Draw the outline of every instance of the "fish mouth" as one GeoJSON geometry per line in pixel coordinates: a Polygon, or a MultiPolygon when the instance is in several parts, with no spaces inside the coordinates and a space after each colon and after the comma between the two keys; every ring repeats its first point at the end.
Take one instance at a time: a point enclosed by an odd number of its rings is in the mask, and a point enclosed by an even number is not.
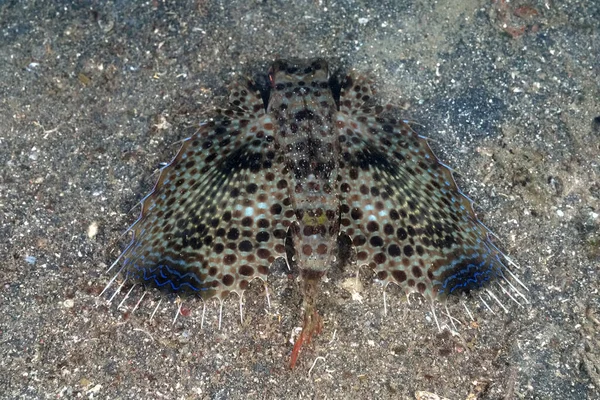
{"type": "Polygon", "coordinates": [[[289,82],[298,82],[319,79],[329,80],[329,68],[326,60],[318,58],[309,60],[301,59],[279,59],[273,62],[268,73],[271,88],[276,88],[278,84],[286,84],[289,82]]]}

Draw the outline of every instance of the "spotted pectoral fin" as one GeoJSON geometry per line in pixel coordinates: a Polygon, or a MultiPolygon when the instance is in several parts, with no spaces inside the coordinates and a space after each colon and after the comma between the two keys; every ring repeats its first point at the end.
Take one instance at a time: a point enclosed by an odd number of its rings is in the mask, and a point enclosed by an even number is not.
{"type": "Polygon", "coordinates": [[[195,294],[205,298],[216,296],[223,298],[231,292],[241,293],[253,278],[266,279],[269,267],[276,258],[285,254],[284,240],[292,215],[286,181],[288,173],[281,156],[276,155],[273,142],[273,124],[269,116],[265,114],[260,93],[252,91],[251,86],[240,86],[232,94],[233,108],[218,111],[209,123],[203,124],[195,134],[184,142],[177,156],[162,171],[154,189],[143,201],[141,215],[132,228],[133,238],[129,247],[124,251],[122,273],[129,279],[180,294],[195,294]]]}
{"type": "MultiPolygon", "coordinates": [[[[339,107],[341,112],[349,115],[359,113],[363,113],[366,105],[371,103],[373,96],[376,92],[372,79],[368,78],[367,76],[351,73],[344,77],[341,83],[341,90],[339,107]]],[[[368,109],[369,112],[378,113],[382,111],[383,107],[379,106],[375,106],[371,109],[368,109]]]]}
{"type": "Polygon", "coordinates": [[[416,134],[406,122],[374,115],[368,109],[351,114],[345,112],[338,115],[337,125],[340,129],[341,157],[340,175],[341,207],[341,228],[352,240],[359,263],[369,265],[381,281],[397,283],[406,293],[419,292],[430,299],[443,297],[454,292],[467,291],[484,285],[490,280],[503,274],[502,254],[490,240],[487,229],[476,218],[470,201],[457,187],[451,173],[433,154],[425,139],[416,134]]]}
{"type": "Polygon", "coordinates": [[[235,114],[241,117],[247,113],[252,113],[255,117],[259,117],[265,114],[266,107],[262,97],[262,95],[254,81],[248,78],[244,79],[240,78],[231,83],[228,87],[229,97],[228,96],[229,106],[228,110],[224,110],[223,113],[231,117],[235,114]]]}

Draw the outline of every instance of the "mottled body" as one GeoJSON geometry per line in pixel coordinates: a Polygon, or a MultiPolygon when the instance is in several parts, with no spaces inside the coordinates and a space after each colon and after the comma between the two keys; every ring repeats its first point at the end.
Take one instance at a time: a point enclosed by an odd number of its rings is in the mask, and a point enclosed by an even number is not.
{"type": "Polygon", "coordinates": [[[292,234],[294,246],[298,254],[299,268],[317,273],[326,271],[336,250],[335,244],[339,229],[339,211],[340,199],[336,187],[339,165],[339,145],[337,132],[335,125],[336,106],[329,87],[327,67],[320,61],[298,66],[279,61],[274,64],[270,73],[273,88],[267,111],[275,119],[277,127],[276,142],[279,150],[284,158],[286,167],[291,171],[288,189],[296,219],[292,234]]]}
{"type": "Polygon", "coordinates": [[[488,231],[476,218],[470,200],[459,191],[449,170],[435,157],[424,138],[416,134],[406,122],[385,115],[383,107],[372,105],[373,88],[367,79],[351,74],[342,79],[339,95],[335,92],[324,60],[308,61],[276,61],[270,71],[270,98],[266,106],[252,82],[237,83],[231,90],[230,108],[216,111],[214,117],[185,142],[175,159],[163,169],[154,190],[143,200],[141,216],[132,228],[133,241],[123,254],[123,274],[129,279],[180,294],[196,294],[205,299],[215,297],[223,299],[232,292],[241,294],[253,278],[267,279],[268,269],[276,258],[285,256],[284,240],[290,231],[302,285],[305,314],[304,328],[293,354],[293,365],[301,345],[321,328],[316,306],[320,280],[335,260],[338,237],[343,234],[351,240],[359,265],[368,265],[383,284],[396,283],[408,294],[416,291],[432,302],[455,292],[467,292],[485,285],[494,278],[504,278],[503,254],[490,241],[488,231]]]}

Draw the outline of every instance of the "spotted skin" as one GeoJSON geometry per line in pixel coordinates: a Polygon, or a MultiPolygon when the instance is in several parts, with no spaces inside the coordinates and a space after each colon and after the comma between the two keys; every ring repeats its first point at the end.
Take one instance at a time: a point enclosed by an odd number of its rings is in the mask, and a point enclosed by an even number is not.
{"type": "Polygon", "coordinates": [[[334,127],[337,108],[329,87],[328,72],[325,64],[318,60],[312,63],[300,66],[292,65],[284,61],[275,62],[270,71],[273,88],[267,112],[277,121],[277,144],[285,155],[286,165],[291,172],[288,189],[297,222],[292,231],[294,247],[298,253],[298,264],[301,270],[324,272],[328,269],[337,249],[335,245],[339,227],[339,215],[340,201],[335,191],[338,168],[339,145],[337,132],[334,127]]]}
{"type": "Polygon", "coordinates": [[[128,279],[171,292],[223,299],[233,292],[241,295],[253,278],[267,279],[270,266],[276,258],[285,256],[284,242],[289,230],[292,238],[304,301],[304,327],[292,353],[292,368],[303,345],[323,326],[316,307],[320,281],[330,267],[338,250],[336,245],[339,235],[347,235],[353,244],[359,264],[369,266],[381,282],[398,284],[407,294],[417,292],[433,302],[452,294],[476,289],[503,275],[502,253],[491,242],[486,228],[477,220],[470,202],[457,187],[450,172],[433,154],[425,139],[416,134],[406,122],[385,116],[383,107],[373,105],[374,88],[367,78],[350,74],[341,81],[341,93],[335,94],[325,60],[290,61],[278,60],[270,68],[270,98],[266,105],[251,80],[232,86],[229,107],[218,111],[188,139],[172,162],[162,170],[153,191],[143,200],[141,215],[132,228],[133,240],[123,254],[122,272],[128,279]]]}
{"type": "Polygon", "coordinates": [[[373,94],[365,79],[348,76],[343,83],[340,99],[340,112],[336,115],[341,147],[340,162],[341,232],[349,236],[355,248],[358,262],[373,269],[379,281],[398,284],[407,294],[417,292],[429,300],[440,300],[452,293],[469,291],[483,286],[495,278],[503,276],[502,253],[489,241],[487,229],[477,220],[470,201],[458,188],[450,171],[439,162],[424,139],[414,132],[406,122],[381,115],[382,107],[371,108],[363,103],[373,94]]]}
{"type": "Polygon", "coordinates": [[[196,294],[205,299],[216,297],[224,299],[232,292],[241,294],[253,278],[267,279],[269,267],[275,259],[285,253],[284,241],[288,227],[294,218],[292,204],[287,188],[290,173],[284,162],[284,156],[277,151],[274,138],[275,126],[270,115],[266,114],[260,92],[251,90],[252,82],[231,88],[230,108],[217,111],[211,122],[202,125],[194,135],[186,140],[174,160],[162,171],[153,191],[143,201],[141,216],[132,228],[134,240],[124,254],[124,275],[131,280],[179,294],[196,294]]]}

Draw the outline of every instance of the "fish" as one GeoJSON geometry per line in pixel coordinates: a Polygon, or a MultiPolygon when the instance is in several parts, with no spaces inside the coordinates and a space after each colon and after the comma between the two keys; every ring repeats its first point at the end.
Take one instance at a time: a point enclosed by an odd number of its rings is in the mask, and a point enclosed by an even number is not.
{"type": "Polygon", "coordinates": [[[228,107],[216,110],[183,144],[174,159],[162,169],[153,190],[142,200],[140,216],[130,228],[132,240],[112,266],[121,265],[107,287],[120,275],[125,280],[173,294],[223,301],[233,292],[241,296],[254,278],[267,282],[272,264],[281,257],[297,268],[303,300],[303,328],[291,351],[290,368],[294,368],[303,345],[323,329],[317,306],[323,278],[340,257],[340,238],[347,238],[357,267],[367,267],[384,287],[392,283],[400,287],[407,296],[416,292],[431,304],[502,281],[501,290],[516,301],[525,287],[512,271],[514,263],[494,243],[492,232],[477,219],[472,202],[457,186],[451,169],[434,156],[426,137],[417,134],[408,120],[398,119],[376,102],[376,91],[372,79],[353,71],[340,78],[331,74],[326,59],[275,60],[268,73],[269,83],[266,95],[251,78],[232,83],[228,107]],[[286,250],[286,237],[291,241],[292,257],[286,250]]]}

